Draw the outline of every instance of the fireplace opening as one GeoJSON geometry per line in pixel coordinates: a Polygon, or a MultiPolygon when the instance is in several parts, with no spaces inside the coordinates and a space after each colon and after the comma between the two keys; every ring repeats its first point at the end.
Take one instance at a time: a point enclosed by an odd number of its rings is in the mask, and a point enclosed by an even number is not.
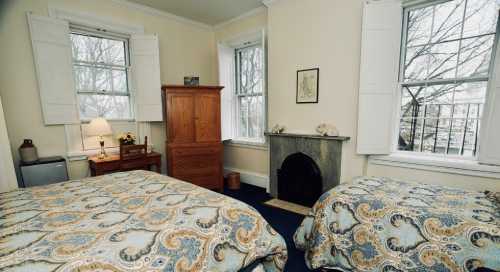
{"type": "Polygon", "coordinates": [[[322,176],[319,168],[312,158],[300,152],[289,155],[283,162],[280,169],[277,170],[278,178],[278,199],[287,201],[306,206],[312,207],[322,193],[322,176]]]}

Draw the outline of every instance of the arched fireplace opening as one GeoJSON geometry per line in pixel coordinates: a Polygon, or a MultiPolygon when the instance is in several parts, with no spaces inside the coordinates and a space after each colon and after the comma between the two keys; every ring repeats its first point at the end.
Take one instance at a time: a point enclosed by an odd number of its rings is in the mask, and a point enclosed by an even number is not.
{"type": "Polygon", "coordinates": [[[322,193],[322,179],[321,172],[318,166],[312,158],[300,152],[287,156],[283,162],[280,169],[277,170],[278,178],[278,199],[287,201],[310,207],[312,207],[322,193]]]}

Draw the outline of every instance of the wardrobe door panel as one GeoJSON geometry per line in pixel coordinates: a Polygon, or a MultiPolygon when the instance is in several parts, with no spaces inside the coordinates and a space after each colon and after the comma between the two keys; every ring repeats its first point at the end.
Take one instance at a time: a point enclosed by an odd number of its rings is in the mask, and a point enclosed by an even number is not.
{"type": "Polygon", "coordinates": [[[173,93],[168,95],[167,117],[168,135],[168,142],[173,143],[191,143],[195,141],[195,113],[194,109],[195,105],[195,96],[192,94],[181,94],[173,93]]]}
{"type": "Polygon", "coordinates": [[[196,142],[219,142],[221,138],[220,131],[220,98],[219,94],[208,93],[210,94],[197,94],[195,101],[195,128],[196,142]]]}

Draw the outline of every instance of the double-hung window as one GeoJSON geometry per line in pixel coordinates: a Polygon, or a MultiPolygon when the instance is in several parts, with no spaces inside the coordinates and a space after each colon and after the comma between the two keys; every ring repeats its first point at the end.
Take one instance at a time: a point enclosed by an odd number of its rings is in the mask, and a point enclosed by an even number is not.
{"type": "Polygon", "coordinates": [[[264,77],[263,48],[261,43],[240,48],[235,50],[236,84],[236,140],[248,142],[264,143],[265,116],[264,77]]]}
{"type": "Polygon", "coordinates": [[[430,4],[405,9],[400,80],[401,93],[398,149],[404,151],[420,152],[475,157],[478,149],[478,141],[481,130],[481,119],[486,97],[487,88],[491,73],[493,50],[495,46],[498,15],[495,0],[452,0],[450,1],[436,1],[430,4]]]}
{"type": "Polygon", "coordinates": [[[87,120],[98,117],[103,117],[108,119],[121,120],[132,119],[132,111],[129,84],[129,49],[128,38],[125,36],[98,33],[77,27],[72,27],[70,37],[72,49],[73,69],[78,100],[79,107],[80,119],[87,120]]]}

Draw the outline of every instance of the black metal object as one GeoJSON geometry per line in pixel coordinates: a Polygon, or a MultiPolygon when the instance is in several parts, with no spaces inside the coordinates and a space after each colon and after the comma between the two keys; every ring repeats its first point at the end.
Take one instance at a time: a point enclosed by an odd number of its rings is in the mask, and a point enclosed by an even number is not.
{"type": "Polygon", "coordinates": [[[312,207],[322,193],[322,178],[320,170],[312,158],[300,152],[289,155],[283,162],[280,169],[277,170],[278,178],[278,198],[287,201],[310,207],[312,207]]]}

